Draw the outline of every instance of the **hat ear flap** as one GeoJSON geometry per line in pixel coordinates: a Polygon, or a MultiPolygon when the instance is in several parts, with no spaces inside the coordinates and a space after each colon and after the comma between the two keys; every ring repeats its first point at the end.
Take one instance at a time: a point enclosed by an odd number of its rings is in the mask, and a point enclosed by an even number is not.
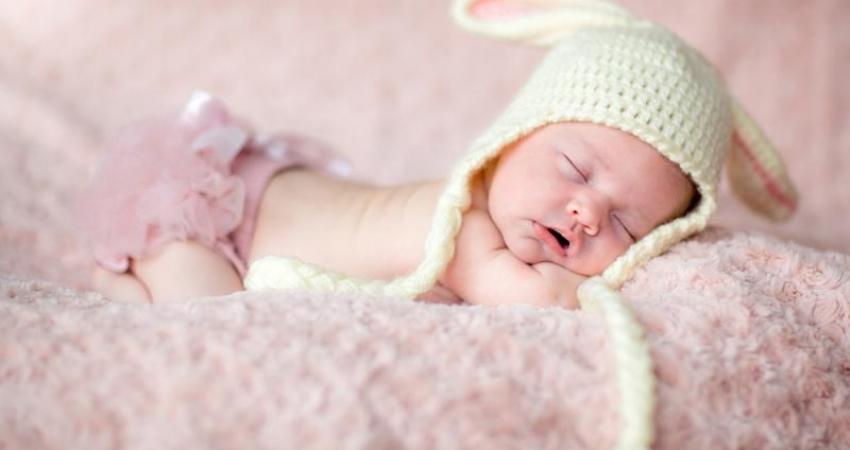
{"type": "Polygon", "coordinates": [[[452,10],[452,14],[459,25],[466,29],[483,35],[511,41],[516,41],[543,46],[550,46],[581,28],[632,24],[638,21],[623,8],[603,0],[538,0],[534,1],[502,0],[455,0],[452,10]]]}
{"type": "Polygon", "coordinates": [[[752,210],[770,219],[778,221],[784,220],[791,216],[798,206],[798,195],[776,150],[753,120],[733,98],[732,103],[734,126],[734,132],[732,138],[732,146],[726,162],[726,168],[732,189],[736,196],[752,210]]]}

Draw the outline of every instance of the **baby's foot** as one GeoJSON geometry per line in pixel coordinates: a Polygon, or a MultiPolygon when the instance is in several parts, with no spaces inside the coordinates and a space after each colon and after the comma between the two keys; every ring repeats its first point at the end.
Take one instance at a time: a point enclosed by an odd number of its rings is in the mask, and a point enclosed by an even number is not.
{"type": "Polygon", "coordinates": [[[150,303],[151,299],[147,290],[141,281],[130,273],[117,273],[95,266],[92,275],[93,286],[95,290],[113,301],[129,303],[150,303]]]}
{"type": "Polygon", "coordinates": [[[137,278],[147,289],[151,301],[155,303],[193,298],[226,295],[243,290],[241,278],[229,260],[219,252],[198,242],[190,241],[172,241],[165,244],[153,254],[140,259],[132,259],[131,269],[137,278]]]}

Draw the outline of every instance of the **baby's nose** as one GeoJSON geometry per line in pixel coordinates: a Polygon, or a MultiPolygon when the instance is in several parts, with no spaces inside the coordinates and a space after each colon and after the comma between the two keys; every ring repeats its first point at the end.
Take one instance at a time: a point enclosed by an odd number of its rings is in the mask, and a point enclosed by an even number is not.
{"type": "Polygon", "coordinates": [[[586,233],[591,236],[595,236],[599,232],[600,222],[602,215],[601,210],[601,206],[589,200],[583,201],[578,199],[574,199],[568,203],[567,212],[576,222],[580,224],[586,233]]]}

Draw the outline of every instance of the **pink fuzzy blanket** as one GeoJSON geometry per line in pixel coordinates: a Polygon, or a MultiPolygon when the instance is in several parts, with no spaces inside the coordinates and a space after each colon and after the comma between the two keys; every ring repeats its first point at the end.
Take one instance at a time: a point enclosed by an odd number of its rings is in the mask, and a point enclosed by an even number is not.
{"type": "MultiPolygon", "coordinates": [[[[389,182],[432,177],[443,173],[525,79],[541,52],[477,39],[454,29],[442,3],[378,0],[339,2],[220,2],[208,12],[209,2],[75,0],[63,2],[0,2],[0,237],[0,448],[106,448],[515,449],[612,448],[620,430],[611,346],[604,323],[593,313],[524,307],[491,308],[407,302],[384,298],[326,297],[301,293],[249,293],[148,306],[113,303],[88,290],[86,257],[68,225],[68,204],[93,170],[102,136],[135,119],[175,109],[195,87],[214,91],[261,129],[298,131],[324,137],[352,159],[361,178],[389,182]]],[[[725,195],[716,226],[649,263],[622,289],[646,330],[658,380],[655,449],[850,448],[850,239],[846,218],[850,210],[850,85],[841,83],[848,75],[850,3],[832,0],[780,1],[757,7],[732,0],[714,0],[673,7],[661,0],[629,0],[627,6],[678,31],[720,65],[731,86],[782,149],[804,201],[799,216],[783,227],[756,223],[725,195]]]]}
{"type": "MultiPolygon", "coordinates": [[[[436,305],[381,298],[327,297],[300,294],[252,293],[150,306],[124,305],[48,282],[4,276],[0,316],[0,448],[107,448],[524,449],[606,449],[614,444],[619,428],[610,342],[600,317],[589,313],[516,306],[496,308],[436,305]]],[[[757,235],[713,230],[681,245],[652,263],[623,289],[647,331],[658,381],[657,449],[846,448],[850,442],[850,304],[850,256],[823,253],[757,235]]]]}

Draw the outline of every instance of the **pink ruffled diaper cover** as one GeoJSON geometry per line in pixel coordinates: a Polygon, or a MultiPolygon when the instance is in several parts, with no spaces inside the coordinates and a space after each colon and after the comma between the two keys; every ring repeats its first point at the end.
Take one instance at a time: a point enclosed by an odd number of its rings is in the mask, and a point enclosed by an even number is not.
{"type": "Polygon", "coordinates": [[[276,172],[290,167],[305,166],[334,175],[347,176],[350,171],[348,163],[326,147],[308,138],[290,135],[267,136],[254,134],[230,115],[222,103],[205,92],[195,92],[178,119],[147,122],[128,129],[110,146],[92,183],[80,196],[77,206],[77,219],[83,237],[91,248],[95,261],[105,269],[120,273],[129,270],[130,258],[142,258],[153,253],[165,243],[176,240],[194,240],[218,251],[244,276],[258,208],[267,183],[276,172]]]}

